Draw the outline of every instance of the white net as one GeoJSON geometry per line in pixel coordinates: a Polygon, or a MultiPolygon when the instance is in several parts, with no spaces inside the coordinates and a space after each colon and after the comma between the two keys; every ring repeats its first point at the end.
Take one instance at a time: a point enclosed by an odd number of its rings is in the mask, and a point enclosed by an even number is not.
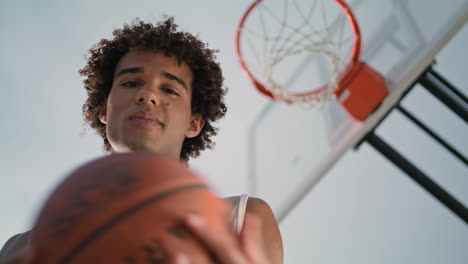
{"type": "Polygon", "coordinates": [[[259,3],[248,16],[241,30],[241,35],[239,45],[242,59],[246,67],[256,80],[263,84],[265,89],[271,92],[275,100],[288,102],[314,108],[329,99],[337,86],[339,77],[349,60],[354,42],[352,29],[345,13],[334,0],[285,0],[281,1],[265,0],[259,3]]]}

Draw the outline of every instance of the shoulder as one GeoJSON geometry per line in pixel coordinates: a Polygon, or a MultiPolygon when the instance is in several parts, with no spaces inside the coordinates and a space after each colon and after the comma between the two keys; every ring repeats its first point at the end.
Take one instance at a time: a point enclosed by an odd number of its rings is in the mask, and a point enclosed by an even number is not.
{"type": "Polygon", "coordinates": [[[6,242],[0,250],[0,259],[6,258],[19,252],[27,247],[30,234],[30,231],[29,231],[15,235],[6,241],[6,242]]]}
{"type": "Polygon", "coordinates": [[[258,216],[263,216],[267,217],[274,218],[274,215],[272,210],[268,203],[262,199],[250,196],[242,195],[238,195],[240,196],[235,196],[225,197],[224,199],[228,201],[233,205],[237,205],[243,196],[247,197],[246,198],[247,205],[246,206],[246,211],[249,213],[254,214],[258,216]]]}
{"type": "Polygon", "coordinates": [[[262,199],[254,197],[249,197],[246,210],[248,214],[252,214],[258,216],[261,220],[261,226],[263,237],[264,245],[267,252],[273,262],[271,263],[282,263],[283,257],[283,246],[282,239],[279,227],[275,216],[270,206],[267,202],[262,199]]]}
{"type": "Polygon", "coordinates": [[[268,203],[262,199],[254,197],[249,197],[246,208],[246,213],[258,216],[261,220],[264,231],[270,236],[280,238],[280,233],[278,224],[276,218],[272,209],[268,203]]]}
{"type": "Polygon", "coordinates": [[[261,216],[266,215],[270,216],[274,218],[274,215],[272,210],[268,203],[262,199],[254,197],[249,197],[247,204],[247,212],[261,216]]]}

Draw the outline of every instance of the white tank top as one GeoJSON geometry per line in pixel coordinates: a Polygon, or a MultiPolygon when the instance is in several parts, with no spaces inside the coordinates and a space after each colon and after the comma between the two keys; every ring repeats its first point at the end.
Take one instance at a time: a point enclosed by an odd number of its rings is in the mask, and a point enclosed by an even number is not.
{"type": "Polygon", "coordinates": [[[231,203],[233,207],[233,209],[231,213],[232,226],[232,230],[236,232],[236,233],[240,233],[242,229],[247,204],[248,196],[247,194],[244,194],[240,196],[231,197],[227,198],[231,203]]]}

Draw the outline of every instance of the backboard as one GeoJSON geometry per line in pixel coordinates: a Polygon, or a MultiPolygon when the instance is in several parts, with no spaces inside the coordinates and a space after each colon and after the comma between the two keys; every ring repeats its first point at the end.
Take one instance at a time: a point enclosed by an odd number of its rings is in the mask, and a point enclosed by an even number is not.
{"type": "MultiPolygon", "coordinates": [[[[332,99],[318,109],[311,110],[272,101],[267,103],[257,115],[249,130],[249,153],[248,157],[250,193],[268,200],[279,220],[283,219],[319,181],[347,151],[353,148],[385,115],[398,101],[404,93],[423,71],[432,64],[436,55],[468,20],[468,0],[454,0],[447,3],[437,0],[347,0],[359,24],[362,38],[362,52],[361,59],[382,74],[385,79],[389,93],[378,108],[365,120],[361,122],[350,116],[336,100],[332,99]]],[[[284,5],[277,5],[272,12],[283,12],[284,5]]],[[[299,70],[292,67],[291,72],[299,70]]],[[[291,2],[295,1],[285,0],[280,2],[291,2]]]]}

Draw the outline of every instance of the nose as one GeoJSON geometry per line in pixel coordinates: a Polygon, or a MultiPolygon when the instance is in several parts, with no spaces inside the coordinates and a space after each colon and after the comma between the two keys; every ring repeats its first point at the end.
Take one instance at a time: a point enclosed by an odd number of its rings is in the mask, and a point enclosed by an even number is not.
{"type": "Polygon", "coordinates": [[[138,93],[135,99],[136,99],[136,104],[147,104],[155,106],[159,104],[159,97],[156,92],[152,89],[148,88],[142,88],[138,93]]]}

